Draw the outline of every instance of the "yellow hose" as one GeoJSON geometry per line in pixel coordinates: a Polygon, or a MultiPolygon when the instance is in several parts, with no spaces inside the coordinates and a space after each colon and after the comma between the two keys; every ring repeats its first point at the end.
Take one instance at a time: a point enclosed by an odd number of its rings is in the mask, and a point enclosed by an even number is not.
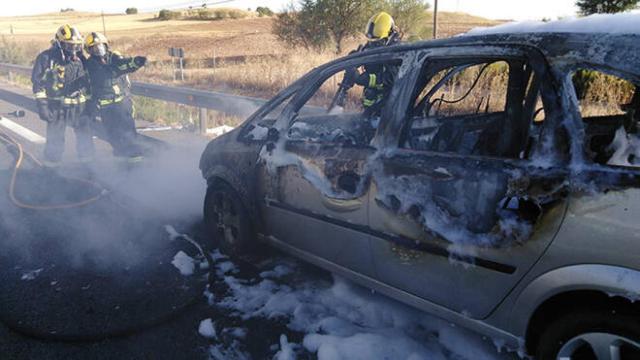
{"type": "Polygon", "coordinates": [[[4,131],[0,131],[1,136],[0,139],[14,146],[18,149],[18,156],[16,160],[11,178],[9,189],[9,197],[13,204],[21,208],[35,210],[46,210],[67,209],[85,206],[98,200],[107,193],[106,189],[94,182],[78,178],[64,176],[66,179],[83,183],[88,184],[101,191],[98,195],[92,197],[82,201],[71,203],[51,205],[26,204],[18,199],[15,195],[15,188],[17,176],[23,161],[26,153],[37,165],[42,167],[42,163],[33,155],[25,151],[20,143],[4,131]]]}

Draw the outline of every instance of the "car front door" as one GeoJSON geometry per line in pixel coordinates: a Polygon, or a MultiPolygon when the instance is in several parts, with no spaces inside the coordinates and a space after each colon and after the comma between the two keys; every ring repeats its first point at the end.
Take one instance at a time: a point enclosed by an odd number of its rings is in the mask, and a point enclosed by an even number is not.
{"type": "MultiPolygon", "coordinates": [[[[371,142],[379,123],[387,120],[378,116],[366,115],[361,104],[362,88],[356,85],[347,92],[342,103],[335,104],[335,95],[346,69],[359,68],[358,73],[362,72],[366,64],[382,64],[396,70],[401,65],[396,56],[382,56],[330,67],[310,80],[306,92],[294,99],[295,104],[284,113],[273,133],[277,134],[263,149],[261,157],[262,164],[261,186],[265,199],[262,212],[265,218],[265,225],[273,243],[300,251],[309,259],[329,262],[371,277],[375,274],[369,246],[368,223],[368,195],[370,180],[367,166],[369,158],[376,152],[371,142]]],[[[386,102],[394,100],[388,92],[386,102]]]]}
{"type": "Polygon", "coordinates": [[[550,136],[546,129],[557,124],[552,118],[559,114],[553,106],[551,86],[547,84],[545,64],[534,50],[485,46],[429,50],[415,76],[412,94],[407,103],[404,120],[383,130],[386,137],[377,141],[387,148],[377,159],[379,170],[373,177],[370,195],[369,221],[373,230],[372,251],[379,280],[405,292],[474,318],[485,318],[533,265],[553,239],[563,218],[566,203],[563,188],[565,176],[561,166],[549,165],[542,171],[532,159],[542,150],[539,139],[550,136]],[[546,119],[533,122],[535,110],[542,105],[538,94],[543,96],[546,119]]]}

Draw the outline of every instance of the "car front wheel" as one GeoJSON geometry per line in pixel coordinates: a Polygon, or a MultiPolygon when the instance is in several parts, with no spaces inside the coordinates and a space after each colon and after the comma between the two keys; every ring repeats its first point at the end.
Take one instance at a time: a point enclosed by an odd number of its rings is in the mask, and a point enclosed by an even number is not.
{"type": "Polygon", "coordinates": [[[619,313],[614,310],[603,311],[580,311],[561,316],[550,325],[540,339],[537,354],[537,359],[578,360],[625,360],[640,359],[640,316],[637,314],[619,313]]]}
{"type": "Polygon", "coordinates": [[[209,186],[205,200],[204,209],[204,219],[207,230],[214,246],[218,246],[223,253],[230,256],[239,256],[244,255],[250,252],[250,246],[253,240],[253,234],[251,221],[249,215],[238,194],[232,187],[225,182],[221,181],[216,181],[209,186]]]}

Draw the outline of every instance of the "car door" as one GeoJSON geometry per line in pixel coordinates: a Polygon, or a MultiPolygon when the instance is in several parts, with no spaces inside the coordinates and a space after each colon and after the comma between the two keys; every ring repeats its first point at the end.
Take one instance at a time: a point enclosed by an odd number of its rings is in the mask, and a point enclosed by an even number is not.
{"type": "Polygon", "coordinates": [[[427,50],[420,69],[416,69],[412,95],[407,102],[404,119],[383,130],[386,137],[377,140],[388,148],[377,159],[379,170],[373,177],[370,195],[369,221],[373,230],[372,251],[379,280],[405,292],[474,318],[484,318],[491,312],[544,252],[559,228],[566,205],[564,183],[566,177],[561,157],[544,153],[551,160],[542,170],[534,160],[549,148],[540,144],[539,138],[554,138],[561,114],[554,106],[552,86],[547,81],[545,64],[538,52],[516,48],[483,46],[427,50]],[[533,121],[535,110],[541,106],[540,93],[544,101],[545,121],[533,121]]]}
{"type": "MultiPolygon", "coordinates": [[[[342,65],[337,65],[320,72],[305,86],[308,90],[292,102],[296,103],[285,112],[272,132],[278,136],[266,145],[261,156],[263,163],[260,182],[265,199],[262,212],[265,218],[265,226],[274,241],[302,252],[308,257],[325,260],[367,276],[374,276],[374,269],[369,248],[368,221],[368,195],[370,180],[367,165],[369,159],[376,151],[370,143],[379,123],[385,119],[365,115],[360,100],[362,89],[356,85],[346,95],[346,102],[341,106],[332,106],[334,95],[346,69],[361,68],[364,64],[383,63],[389,66],[400,66],[396,55],[392,55],[348,62],[342,65]]],[[[389,95],[385,102],[394,100],[389,95]]]]}

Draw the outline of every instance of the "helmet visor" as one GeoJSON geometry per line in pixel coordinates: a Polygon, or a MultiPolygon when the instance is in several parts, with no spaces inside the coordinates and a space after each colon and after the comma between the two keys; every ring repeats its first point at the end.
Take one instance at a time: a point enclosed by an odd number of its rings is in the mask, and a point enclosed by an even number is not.
{"type": "Polygon", "coordinates": [[[95,56],[102,57],[106,55],[106,46],[104,43],[100,43],[93,46],[89,47],[89,52],[90,54],[95,56]]]}
{"type": "Polygon", "coordinates": [[[80,52],[82,49],[82,44],[73,43],[69,42],[63,42],[62,41],[61,46],[64,52],[68,54],[74,54],[80,52]]]}

